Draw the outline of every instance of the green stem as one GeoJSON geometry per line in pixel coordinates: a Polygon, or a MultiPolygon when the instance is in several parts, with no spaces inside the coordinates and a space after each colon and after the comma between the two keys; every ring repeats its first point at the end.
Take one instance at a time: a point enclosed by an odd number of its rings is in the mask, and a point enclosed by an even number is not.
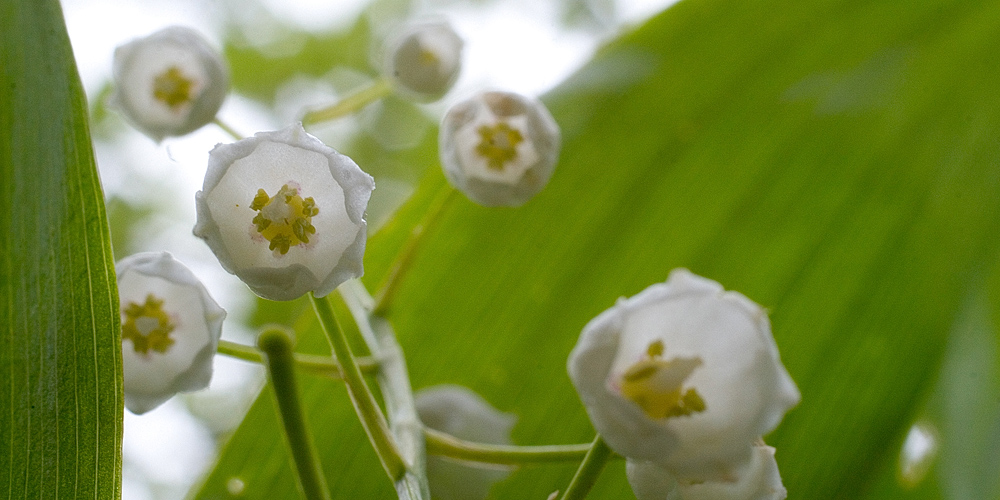
{"type": "Polygon", "coordinates": [[[332,308],[326,298],[318,298],[310,292],[310,297],[315,310],[332,349],[342,368],[342,374],[354,407],[369,438],[387,473],[394,483],[404,475],[407,468],[388,428],[386,420],[365,381],[356,362],[350,347],[337,321],[332,308]]]}
{"type": "Polygon", "coordinates": [[[595,438],[590,448],[571,481],[566,491],[561,498],[561,500],[583,500],[592,488],[603,469],[612,452],[599,434],[595,438]]]}
{"type": "MultiPolygon", "coordinates": [[[[339,364],[327,356],[300,354],[293,354],[295,363],[298,368],[308,372],[336,379],[342,379],[339,364]]],[[[217,350],[218,353],[246,361],[260,364],[264,363],[263,354],[259,350],[252,347],[220,339],[217,350]]],[[[356,362],[363,374],[376,374],[379,370],[379,363],[374,357],[356,357],[356,362]]]]}
{"type": "Polygon", "coordinates": [[[257,342],[266,359],[269,376],[294,463],[298,474],[299,485],[305,498],[309,500],[329,500],[330,496],[320,464],[317,453],[305,424],[296,383],[291,339],[288,333],[279,329],[268,329],[261,333],[257,342]]]}
{"type": "Polygon", "coordinates": [[[428,454],[444,456],[451,458],[490,464],[513,465],[533,463],[544,463],[583,460],[592,448],[591,444],[558,445],[546,446],[518,446],[485,444],[466,441],[436,430],[425,428],[424,433],[428,454]]]}
{"type": "Polygon", "coordinates": [[[237,141],[241,140],[245,138],[242,134],[239,133],[233,128],[216,116],[213,120],[213,123],[237,141]]]}
{"type": "Polygon", "coordinates": [[[403,353],[397,341],[392,325],[384,318],[370,315],[374,300],[359,280],[350,280],[342,285],[338,289],[371,353],[383,362],[376,378],[385,403],[390,429],[405,461],[409,466],[404,476],[396,481],[396,489],[400,500],[426,500],[431,498],[426,473],[426,458],[423,426],[419,419],[403,353]]]}
{"type": "Polygon", "coordinates": [[[391,81],[386,78],[380,78],[367,87],[360,90],[327,107],[307,112],[302,119],[303,125],[311,125],[338,118],[351,114],[380,99],[389,95],[393,92],[391,81]]]}
{"type": "Polygon", "coordinates": [[[397,290],[403,278],[410,267],[424,236],[440,218],[439,216],[454,198],[457,191],[448,184],[445,184],[431,203],[421,221],[412,229],[408,239],[397,256],[385,280],[376,294],[374,310],[372,314],[378,316],[384,316],[391,306],[397,290]]]}

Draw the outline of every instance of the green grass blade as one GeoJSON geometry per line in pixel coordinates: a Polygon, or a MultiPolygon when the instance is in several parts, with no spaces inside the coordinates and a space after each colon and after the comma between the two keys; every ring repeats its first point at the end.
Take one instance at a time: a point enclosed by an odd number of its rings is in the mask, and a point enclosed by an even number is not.
{"type": "Polygon", "coordinates": [[[121,497],[122,394],[120,336],[117,293],[104,201],[94,161],[87,120],[87,109],[58,0],[13,0],[0,3],[0,254],[0,496],[13,499],[28,498],[100,499],[121,497]]]}

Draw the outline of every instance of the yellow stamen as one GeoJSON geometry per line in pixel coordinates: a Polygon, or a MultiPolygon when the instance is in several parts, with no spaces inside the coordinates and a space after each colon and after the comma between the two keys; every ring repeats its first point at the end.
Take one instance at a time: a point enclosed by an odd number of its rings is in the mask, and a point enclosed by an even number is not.
{"type": "Polygon", "coordinates": [[[476,129],[482,141],[476,146],[476,152],[487,160],[489,169],[502,170],[507,162],[514,160],[517,156],[516,146],[524,140],[520,131],[512,127],[505,122],[500,122],[492,127],[484,125],[476,129]]]}
{"type": "Polygon", "coordinates": [[[143,305],[130,301],[122,311],[125,316],[122,327],[122,340],[131,340],[135,352],[147,355],[150,349],[156,352],[164,353],[174,344],[174,340],[170,338],[170,334],[175,328],[166,312],[162,309],[163,301],[152,294],[148,294],[143,305]]]}
{"type": "Polygon", "coordinates": [[[193,81],[189,79],[176,66],[172,66],[163,73],[155,77],[153,94],[156,99],[163,102],[173,110],[192,100],[193,81]]]}
{"type": "Polygon", "coordinates": [[[622,376],[621,387],[621,394],[635,403],[652,419],[661,419],[687,415],[704,411],[705,407],[704,401],[694,388],[683,390],[682,385],[694,370],[702,364],[701,358],[675,358],[668,361],[661,359],[665,349],[662,341],[658,340],[648,346],[646,356],[628,368],[622,376]]]}
{"type": "Polygon", "coordinates": [[[317,232],[311,222],[312,217],[318,214],[319,210],[312,197],[302,198],[297,188],[292,188],[286,183],[273,197],[269,197],[264,189],[259,189],[249,207],[259,213],[251,220],[259,234],[270,242],[269,249],[276,250],[282,255],[286,254],[291,247],[309,242],[309,235],[317,232]]]}

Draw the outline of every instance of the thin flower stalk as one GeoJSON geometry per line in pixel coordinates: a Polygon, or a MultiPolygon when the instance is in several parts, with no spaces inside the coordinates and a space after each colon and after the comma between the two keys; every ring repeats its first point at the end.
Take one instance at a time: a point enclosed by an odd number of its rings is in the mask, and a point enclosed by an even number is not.
{"type": "Polygon", "coordinates": [[[387,474],[394,483],[405,474],[407,467],[389,430],[388,425],[373,395],[364,380],[348,343],[328,301],[324,298],[319,298],[311,292],[309,296],[335,356],[342,367],[342,373],[352,402],[364,428],[387,474]]]}

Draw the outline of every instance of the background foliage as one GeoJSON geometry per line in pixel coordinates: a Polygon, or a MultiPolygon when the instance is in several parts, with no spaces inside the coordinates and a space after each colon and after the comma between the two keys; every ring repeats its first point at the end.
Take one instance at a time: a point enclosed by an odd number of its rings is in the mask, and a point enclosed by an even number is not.
{"type": "MultiPolygon", "coordinates": [[[[392,314],[417,388],[440,383],[463,383],[520,418],[513,437],[520,444],[586,442],[593,432],[564,372],[565,359],[584,323],[623,295],[632,295],[682,265],[740,291],[769,308],[784,362],[802,390],[803,402],[766,441],[778,448],[778,462],[792,498],[987,498],[996,496],[997,448],[996,336],[994,324],[998,218],[998,118],[994,87],[997,71],[991,48],[1000,38],[995,5],[983,2],[765,1],[686,0],[600,52],[593,62],[545,97],[564,133],[565,147],[554,181],[534,202],[516,210],[486,210],[463,200],[451,206],[419,254],[392,314]],[[943,457],[954,457],[914,488],[904,492],[896,475],[901,440],[913,420],[930,417],[940,430],[943,457]],[[950,371],[933,387],[944,355],[950,371]]],[[[339,499],[386,496],[391,494],[338,386],[324,382],[308,381],[310,410],[333,490],[339,499]]],[[[294,488],[282,451],[268,398],[260,399],[226,448],[200,496],[220,496],[229,477],[243,478],[248,498],[264,498],[294,488]],[[267,449],[268,463],[248,458],[267,449]]],[[[366,283],[375,286],[404,238],[443,181],[433,164],[413,199],[369,244],[366,283]]],[[[496,498],[541,498],[566,485],[574,467],[524,467],[492,491],[496,498]]],[[[631,498],[620,463],[606,471],[594,494],[595,498],[631,498]]],[[[311,329],[300,347],[325,351],[311,329]]]]}
{"type": "MultiPolygon", "coordinates": [[[[685,0],[601,50],[594,60],[544,98],[564,131],[564,151],[550,187],[524,208],[487,210],[459,198],[424,243],[391,314],[417,388],[448,382],[471,387],[500,409],[518,415],[513,441],[520,444],[588,442],[594,433],[565,373],[565,360],[584,324],[620,296],[633,295],[683,265],[767,306],[782,357],[804,398],[770,437],[790,498],[998,498],[1000,489],[1000,364],[998,358],[1000,195],[1000,97],[997,93],[1000,7],[984,1],[770,0],[685,0]],[[935,430],[940,451],[931,471],[914,484],[898,478],[899,452],[905,433],[916,420],[935,430]]],[[[10,443],[0,476],[13,498],[59,495],[113,497],[118,490],[120,423],[117,335],[96,335],[118,327],[103,208],[91,163],[81,97],[54,2],[0,3],[2,244],[0,371],[0,446],[10,443]]],[[[352,155],[379,183],[372,215],[383,221],[408,184],[419,182],[411,199],[369,241],[365,282],[374,289],[412,227],[445,182],[438,170],[433,121],[418,107],[396,100],[363,113],[362,132],[345,139],[328,129],[316,130],[329,144],[352,155]]],[[[316,35],[286,29],[274,41],[299,48],[282,54],[229,36],[226,49],[238,93],[271,105],[282,82],[298,74],[323,75],[340,64],[353,67],[356,79],[377,74],[366,55],[371,31],[364,19],[342,32],[316,35]]],[[[335,498],[389,498],[393,494],[339,383],[303,376],[304,401],[335,498]]],[[[240,498],[294,498],[296,488],[269,395],[265,391],[223,449],[218,463],[192,497],[230,498],[234,478],[243,482],[240,498]]],[[[567,485],[575,465],[523,467],[493,489],[493,498],[541,498],[567,485]]],[[[308,306],[260,302],[252,321],[295,324],[301,352],[328,353],[308,306]]],[[[598,482],[593,498],[632,498],[620,462],[614,462],[598,482]]],[[[150,216],[142,207],[119,206],[121,212],[133,222],[150,216]]]]}

